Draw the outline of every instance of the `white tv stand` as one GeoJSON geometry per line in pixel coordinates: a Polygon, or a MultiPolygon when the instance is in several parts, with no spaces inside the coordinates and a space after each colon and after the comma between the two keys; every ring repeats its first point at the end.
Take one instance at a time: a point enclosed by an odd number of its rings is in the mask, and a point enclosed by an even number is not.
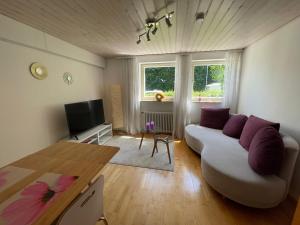
{"type": "Polygon", "coordinates": [[[102,124],[104,125],[99,125],[91,129],[77,135],[73,137],[70,141],[80,143],[95,144],[102,145],[110,139],[113,135],[112,128],[112,124],[102,124]]]}

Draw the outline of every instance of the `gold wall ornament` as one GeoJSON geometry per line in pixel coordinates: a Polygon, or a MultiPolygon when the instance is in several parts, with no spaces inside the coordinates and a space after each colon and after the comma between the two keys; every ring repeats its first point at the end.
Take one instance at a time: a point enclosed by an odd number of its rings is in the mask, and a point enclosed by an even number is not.
{"type": "Polygon", "coordinates": [[[63,75],[63,79],[66,84],[70,85],[74,82],[72,74],[68,72],[65,72],[63,75]]]}
{"type": "Polygon", "coordinates": [[[35,62],[30,65],[30,71],[33,77],[39,80],[43,80],[44,79],[48,76],[48,72],[46,67],[43,65],[37,62],[35,62]]]}
{"type": "Polygon", "coordinates": [[[156,101],[161,102],[165,96],[164,96],[163,92],[160,92],[155,94],[156,101]]]}

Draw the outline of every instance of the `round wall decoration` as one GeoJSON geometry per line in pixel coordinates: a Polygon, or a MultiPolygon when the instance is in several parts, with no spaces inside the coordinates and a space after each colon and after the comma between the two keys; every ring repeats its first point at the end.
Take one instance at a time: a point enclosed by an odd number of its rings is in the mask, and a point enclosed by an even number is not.
{"type": "Polygon", "coordinates": [[[30,71],[33,77],[37,79],[41,80],[45,79],[48,75],[48,73],[47,68],[43,65],[39,63],[35,62],[30,65],[30,71]]]}
{"type": "Polygon", "coordinates": [[[156,101],[161,102],[164,98],[165,97],[163,93],[164,92],[160,92],[155,94],[156,101]]]}
{"type": "Polygon", "coordinates": [[[63,75],[63,79],[66,84],[71,85],[73,82],[74,81],[73,78],[72,74],[68,72],[65,72],[63,75]]]}

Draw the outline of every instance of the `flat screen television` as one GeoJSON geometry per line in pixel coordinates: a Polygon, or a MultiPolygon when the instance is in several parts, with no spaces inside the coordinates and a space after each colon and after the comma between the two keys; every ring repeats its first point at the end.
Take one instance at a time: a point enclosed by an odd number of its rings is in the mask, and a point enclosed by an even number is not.
{"type": "Polygon", "coordinates": [[[102,99],[98,99],[96,100],[88,101],[69,104],[65,104],[65,109],[70,135],[73,136],[77,135],[98,125],[104,124],[105,120],[103,106],[103,101],[102,99]]]}

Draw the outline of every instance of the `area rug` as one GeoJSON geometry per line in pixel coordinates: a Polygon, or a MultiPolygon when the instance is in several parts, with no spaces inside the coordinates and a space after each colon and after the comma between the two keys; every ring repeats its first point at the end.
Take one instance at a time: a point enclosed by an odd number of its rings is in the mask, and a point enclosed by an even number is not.
{"type": "Polygon", "coordinates": [[[104,144],[106,145],[119,147],[120,151],[110,160],[110,163],[131,166],[147,168],[162,170],[169,171],[174,171],[174,144],[173,142],[169,144],[171,159],[172,163],[170,164],[169,162],[166,145],[162,143],[158,143],[158,154],[156,151],[153,157],[151,157],[152,152],[153,148],[153,139],[148,139],[144,138],[142,146],[140,150],[139,149],[140,138],[138,138],[127,136],[115,136],[104,144]]]}

